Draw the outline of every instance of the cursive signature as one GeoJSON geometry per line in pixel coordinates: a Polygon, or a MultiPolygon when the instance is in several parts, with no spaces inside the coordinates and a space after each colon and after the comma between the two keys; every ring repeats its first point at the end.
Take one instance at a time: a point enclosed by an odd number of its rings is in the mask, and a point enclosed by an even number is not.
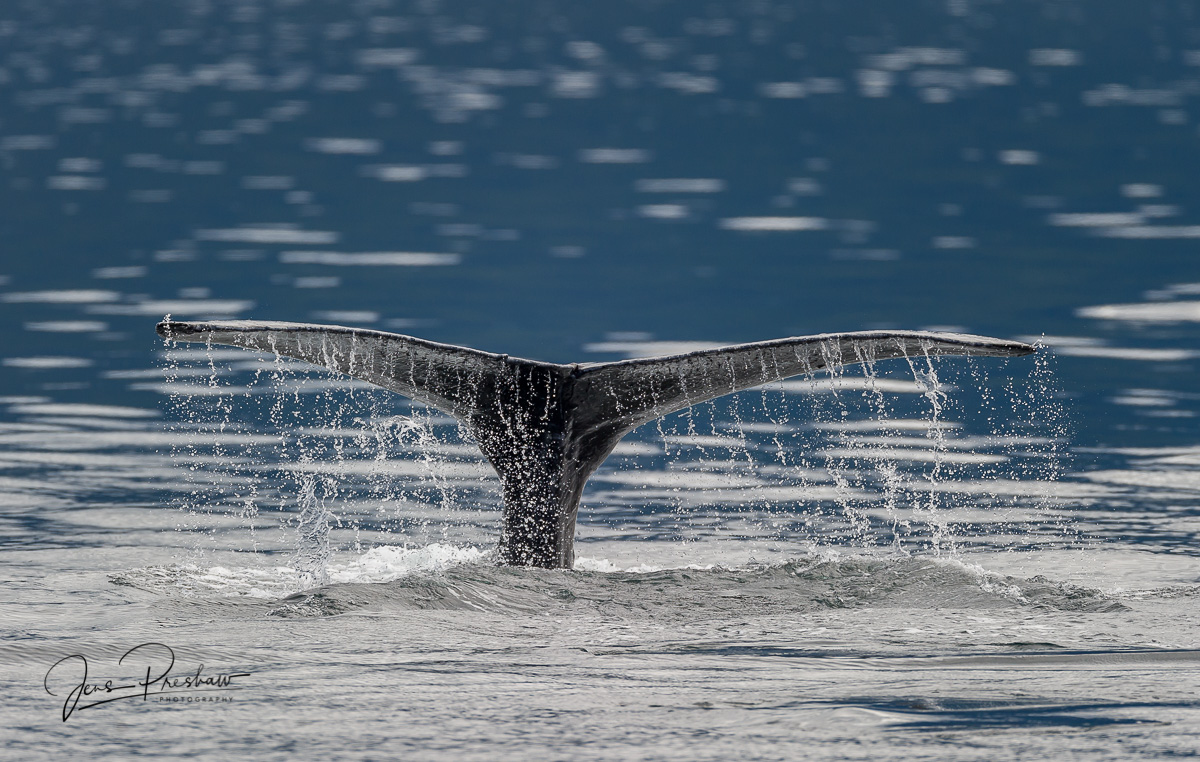
{"type": "Polygon", "coordinates": [[[138,667],[130,681],[107,679],[102,682],[89,680],[89,663],[86,657],[80,654],[65,656],[49,668],[44,679],[44,689],[52,696],[59,696],[51,687],[51,678],[55,675],[55,684],[64,679],[70,687],[62,707],[62,719],[65,723],[77,710],[83,710],[121,700],[141,697],[145,702],[153,694],[168,692],[230,690],[235,678],[247,677],[251,673],[225,673],[205,675],[203,663],[190,673],[172,676],[176,661],[174,651],[166,644],[149,642],[135,646],[124,653],[118,661],[119,666],[138,667]]]}

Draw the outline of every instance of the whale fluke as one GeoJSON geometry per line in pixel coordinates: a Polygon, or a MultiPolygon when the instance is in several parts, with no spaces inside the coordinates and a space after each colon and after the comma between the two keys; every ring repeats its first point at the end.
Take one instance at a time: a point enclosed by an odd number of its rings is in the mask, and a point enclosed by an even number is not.
{"type": "Polygon", "coordinates": [[[533,361],[374,330],[312,324],[234,320],[199,322],[167,321],[157,324],[157,334],[168,340],[230,345],[265,351],[309,362],[399,393],[456,417],[471,433],[503,482],[504,512],[499,554],[505,564],[568,569],[574,562],[573,543],[579,500],[586,481],[625,435],[643,423],[720,396],[821,369],[900,357],[933,355],[1022,356],[1036,351],[1030,344],[963,334],[904,331],[872,331],[817,335],[743,344],[677,355],[601,363],[557,364],[533,361]]]}

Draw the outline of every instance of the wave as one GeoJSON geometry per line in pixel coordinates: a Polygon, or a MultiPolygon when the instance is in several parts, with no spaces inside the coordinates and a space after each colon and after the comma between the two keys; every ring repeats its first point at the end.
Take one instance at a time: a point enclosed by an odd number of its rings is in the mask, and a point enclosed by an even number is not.
{"type": "Polygon", "coordinates": [[[314,586],[313,578],[288,567],[245,567],[182,565],[142,568],[111,575],[109,581],[172,597],[240,602],[261,606],[272,617],[304,617],[411,610],[466,610],[537,613],[571,612],[620,617],[686,616],[745,616],[866,607],[922,609],[993,610],[1026,607],[1063,611],[1108,612],[1126,608],[1116,594],[1041,577],[1023,578],[990,572],[959,559],[915,556],[845,556],[831,551],[789,559],[781,563],[734,566],[622,567],[603,559],[581,559],[571,571],[497,567],[493,554],[476,548],[435,543],[421,548],[377,547],[347,561],[328,566],[328,582],[314,586]]]}

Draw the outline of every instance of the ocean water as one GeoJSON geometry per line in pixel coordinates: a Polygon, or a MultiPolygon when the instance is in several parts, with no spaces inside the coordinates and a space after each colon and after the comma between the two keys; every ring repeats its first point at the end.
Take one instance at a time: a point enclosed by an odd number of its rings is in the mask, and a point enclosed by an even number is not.
{"type": "Polygon", "coordinates": [[[297,759],[791,759],[1133,759],[1200,756],[1200,266],[1199,8],[1196,3],[1024,2],[611,4],[586,8],[534,2],[13,2],[0,6],[0,656],[0,746],[11,759],[159,757],[297,759]],[[367,327],[553,362],[604,361],[810,333],[878,329],[954,330],[1038,342],[1037,356],[1007,360],[916,357],[799,378],[703,404],[632,432],[584,490],[573,570],[497,567],[500,484],[466,433],[442,413],[303,364],[233,348],[162,344],[152,328],[164,316],[325,322],[367,327]]]}

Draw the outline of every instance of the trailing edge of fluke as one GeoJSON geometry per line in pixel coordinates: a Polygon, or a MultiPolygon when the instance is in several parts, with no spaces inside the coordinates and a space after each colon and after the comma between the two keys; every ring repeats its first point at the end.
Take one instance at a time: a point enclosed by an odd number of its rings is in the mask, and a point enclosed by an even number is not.
{"type": "Polygon", "coordinates": [[[157,333],[167,340],[238,346],[302,360],[394,391],[454,416],[468,429],[502,480],[504,507],[499,556],[504,564],[568,569],[574,562],[573,544],[579,500],[586,481],[624,435],[644,423],[710,399],[820,369],[894,358],[936,355],[1019,356],[1035,352],[1030,344],[964,334],[905,331],[868,331],[789,338],[730,346],[677,355],[601,363],[557,364],[527,360],[380,331],[313,324],[233,320],[200,322],[166,321],[158,324],[157,333]]]}

